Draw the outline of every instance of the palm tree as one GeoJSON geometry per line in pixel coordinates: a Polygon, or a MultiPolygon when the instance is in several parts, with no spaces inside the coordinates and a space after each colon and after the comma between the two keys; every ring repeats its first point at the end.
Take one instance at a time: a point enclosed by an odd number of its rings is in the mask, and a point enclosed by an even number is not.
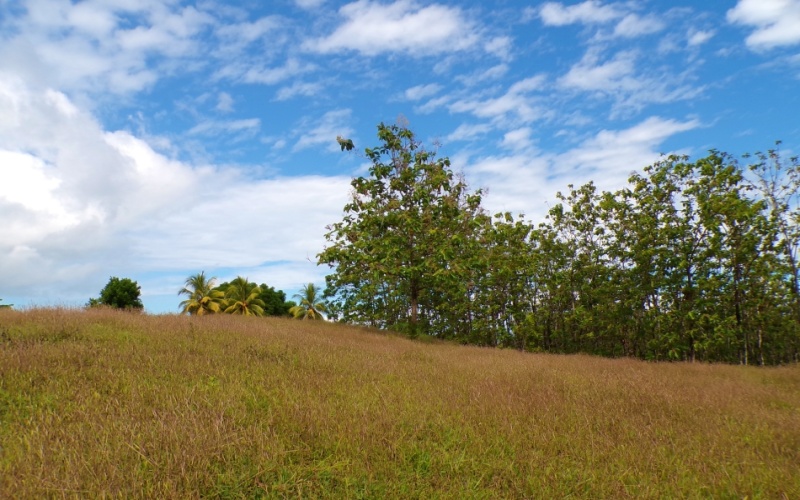
{"type": "Polygon", "coordinates": [[[188,313],[191,315],[201,315],[221,312],[224,298],[224,294],[220,291],[213,288],[216,278],[207,278],[203,271],[198,274],[190,276],[185,283],[185,287],[178,292],[179,295],[188,295],[187,299],[181,302],[179,306],[182,308],[182,313],[188,313]]]}
{"type": "Polygon", "coordinates": [[[239,276],[231,281],[226,290],[225,295],[227,299],[227,307],[224,312],[232,314],[239,314],[247,316],[263,316],[265,304],[259,297],[261,290],[259,286],[254,283],[249,283],[247,278],[239,276]]]}
{"type": "Polygon", "coordinates": [[[302,287],[299,293],[292,296],[300,301],[299,305],[293,307],[288,311],[296,318],[320,320],[324,320],[322,313],[327,313],[327,306],[324,302],[318,301],[318,297],[320,289],[316,287],[312,282],[302,287]]]}

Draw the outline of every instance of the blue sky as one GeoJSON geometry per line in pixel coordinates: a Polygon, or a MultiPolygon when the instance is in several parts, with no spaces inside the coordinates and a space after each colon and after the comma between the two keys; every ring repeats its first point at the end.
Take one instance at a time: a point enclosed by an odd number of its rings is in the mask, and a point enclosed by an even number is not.
{"type": "Polygon", "coordinates": [[[359,0],[196,1],[164,0],[0,0],[0,299],[18,305],[81,305],[98,293],[112,275],[138,280],[148,312],[177,312],[178,290],[187,276],[202,271],[226,281],[240,274],[294,294],[304,282],[322,283],[327,269],[315,266],[315,256],[324,246],[325,225],[340,220],[352,177],[367,172],[363,156],[339,152],[335,136],[351,137],[359,148],[376,145],[375,128],[379,122],[393,123],[402,115],[419,137],[449,158],[473,188],[488,189],[483,205],[489,210],[522,212],[539,222],[559,191],[591,180],[609,191],[622,187],[630,174],[672,151],[698,157],[713,148],[736,154],[769,149],[777,139],[788,154],[800,151],[800,0],[574,2],[359,0]]]}

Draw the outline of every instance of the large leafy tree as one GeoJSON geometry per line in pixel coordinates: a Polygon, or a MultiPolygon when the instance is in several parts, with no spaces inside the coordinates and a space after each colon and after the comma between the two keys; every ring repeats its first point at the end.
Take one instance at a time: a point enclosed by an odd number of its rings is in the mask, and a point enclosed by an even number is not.
{"type": "Polygon", "coordinates": [[[224,311],[225,313],[249,316],[263,316],[265,304],[263,300],[259,297],[261,293],[261,288],[254,283],[249,282],[247,278],[239,276],[226,285],[225,289],[226,307],[224,311]]]}
{"type": "Polygon", "coordinates": [[[212,277],[208,279],[203,271],[187,278],[185,285],[178,293],[180,295],[186,295],[187,299],[181,302],[179,306],[182,308],[182,313],[187,313],[191,315],[201,315],[217,313],[223,309],[224,301],[224,292],[214,288],[216,278],[212,277]]]}
{"type": "Polygon", "coordinates": [[[475,227],[474,221],[482,215],[480,193],[470,194],[464,181],[453,175],[448,158],[437,158],[436,152],[425,149],[408,127],[379,124],[378,129],[379,146],[365,149],[365,155],[372,163],[368,176],[352,179],[352,199],[344,208],[344,219],[328,227],[328,245],[318,256],[320,264],[326,264],[334,270],[327,278],[327,294],[337,300],[344,320],[407,331],[413,335],[419,332],[438,333],[431,327],[447,314],[448,301],[455,289],[463,301],[465,281],[458,276],[469,269],[458,261],[467,257],[462,252],[469,247],[465,233],[475,227]]]}
{"type": "Polygon", "coordinates": [[[105,287],[101,290],[99,298],[93,298],[89,300],[89,306],[91,307],[103,305],[120,309],[139,310],[143,309],[143,305],[140,298],[141,290],[138,283],[128,278],[111,277],[105,287]]]}
{"type": "Polygon", "coordinates": [[[312,283],[310,283],[302,287],[299,293],[292,296],[299,301],[299,304],[290,308],[289,313],[296,318],[319,320],[324,320],[323,314],[327,312],[327,305],[320,299],[321,295],[321,290],[312,283]]]}

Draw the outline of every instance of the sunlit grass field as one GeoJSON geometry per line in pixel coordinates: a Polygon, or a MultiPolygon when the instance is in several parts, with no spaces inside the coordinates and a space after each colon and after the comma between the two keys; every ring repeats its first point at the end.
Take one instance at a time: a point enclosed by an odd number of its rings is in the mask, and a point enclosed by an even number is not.
{"type": "Polygon", "coordinates": [[[102,311],[34,310],[0,312],[0,498],[88,497],[341,498],[695,498],[800,498],[800,367],[763,368],[694,364],[661,364],[580,356],[541,355],[410,340],[363,329],[306,321],[225,316],[211,317],[150,316],[102,311]]]}

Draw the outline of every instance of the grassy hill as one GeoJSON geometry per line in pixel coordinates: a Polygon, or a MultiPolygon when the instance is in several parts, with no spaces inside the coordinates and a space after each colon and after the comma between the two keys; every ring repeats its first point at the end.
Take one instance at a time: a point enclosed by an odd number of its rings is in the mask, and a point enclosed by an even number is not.
{"type": "Polygon", "coordinates": [[[135,315],[106,311],[31,310],[26,312],[0,311],[0,497],[27,498],[89,496],[153,497],[297,497],[398,498],[631,497],[800,498],[800,367],[763,368],[693,364],[660,364],[579,356],[557,356],[412,341],[357,328],[300,321],[222,316],[201,318],[135,315]]]}

